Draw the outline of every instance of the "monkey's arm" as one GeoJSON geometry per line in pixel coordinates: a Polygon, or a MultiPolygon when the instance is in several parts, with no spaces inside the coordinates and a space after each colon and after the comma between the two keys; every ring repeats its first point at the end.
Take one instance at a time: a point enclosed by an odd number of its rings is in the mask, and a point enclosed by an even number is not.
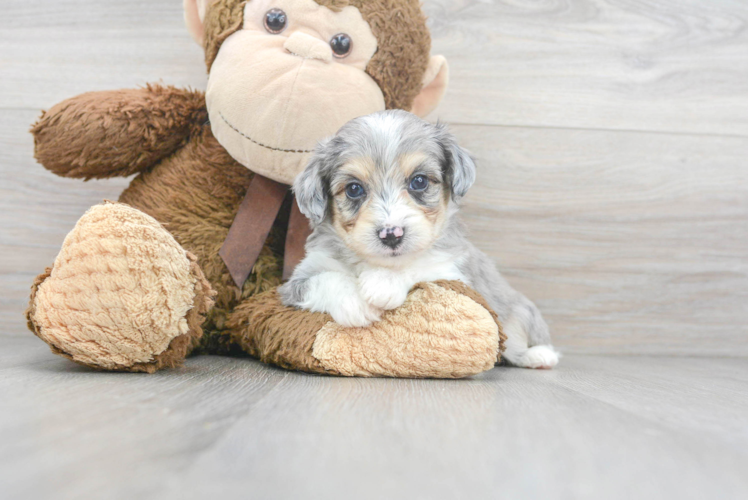
{"type": "Polygon", "coordinates": [[[35,141],[35,157],[44,167],[60,176],[88,179],[126,176],[146,170],[173,152],[188,139],[192,131],[207,121],[204,93],[150,84],[146,88],[86,93],[59,103],[43,114],[31,130],[35,141]]]}

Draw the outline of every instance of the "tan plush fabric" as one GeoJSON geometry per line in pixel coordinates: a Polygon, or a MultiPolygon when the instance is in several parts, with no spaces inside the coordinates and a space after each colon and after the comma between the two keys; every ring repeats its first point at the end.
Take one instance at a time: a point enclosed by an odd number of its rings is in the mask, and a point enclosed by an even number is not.
{"type": "Polygon", "coordinates": [[[202,129],[196,133],[187,144],[154,167],[136,177],[118,200],[144,212],[159,221],[174,237],[183,248],[198,257],[200,267],[216,292],[216,303],[209,313],[205,325],[207,352],[228,352],[227,335],[223,335],[227,316],[238,304],[259,292],[269,290],[281,283],[285,230],[290,210],[290,202],[284,206],[241,293],[236,287],[226,266],[218,253],[226,237],[254,173],[234,161],[212,134],[209,124],[203,124],[202,129]]]}
{"type": "MultiPolygon", "coordinates": [[[[484,297],[475,290],[464,283],[460,281],[440,280],[433,283],[435,285],[465,296],[489,312],[494,321],[498,325],[499,347],[496,362],[501,362],[502,353],[505,351],[505,344],[507,337],[500,322],[497,314],[486,301],[484,297]]],[[[421,283],[414,288],[419,288],[429,284],[421,283]]]]}
{"type": "Polygon", "coordinates": [[[322,7],[313,0],[252,0],[245,7],[243,28],[225,40],[211,67],[206,93],[206,100],[212,131],[216,138],[232,157],[256,173],[285,184],[290,184],[306,165],[317,142],[322,138],[334,135],[340,127],[353,118],[384,110],[385,106],[383,95],[376,83],[364,70],[377,48],[377,41],[368,25],[356,8],[350,6],[338,13],[322,7]],[[282,7],[289,18],[287,31],[277,36],[268,34],[263,22],[265,14],[272,7],[282,7]],[[342,63],[334,59],[328,40],[343,30],[354,39],[351,52],[342,63]]]}
{"type": "Polygon", "coordinates": [[[425,117],[437,108],[446,93],[449,81],[449,67],[446,59],[440,55],[431,57],[427,70],[423,78],[423,88],[413,102],[411,112],[421,117],[425,117]]]}
{"type": "Polygon", "coordinates": [[[460,378],[476,374],[492,368],[499,357],[499,329],[490,312],[466,296],[433,283],[422,284],[411,293],[403,306],[384,315],[381,321],[368,328],[346,328],[332,322],[324,326],[317,334],[312,353],[324,368],[348,376],[382,376],[436,378],[460,378]]]}
{"type": "Polygon", "coordinates": [[[190,33],[195,41],[201,45],[204,43],[204,32],[203,21],[205,17],[207,6],[209,0],[183,0],[184,19],[190,33]]]}
{"type": "Polygon", "coordinates": [[[140,171],[118,200],[145,213],[160,222],[184,249],[198,257],[199,267],[218,294],[205,324],[204,351],[228,353],[228,335],[224,335],[226,318],[236,305],[258,292],[268,290],[281,283],[283,247],[291,200],[282,209],[256,264],[242,291],[238,292],[218,252],[226,237],[253,175],[251,171],[235,161],[213,135],[208,122],[204,94],[195,91],[150,85],[140,89],[88,93],[66,100],[50,109],[34,126],[35,154],[44,167],[59,175],[67,177],[102,178],[132,173],[136,168],[140,171]]]}
{"type": "Polygon", "coordinates": [[[328,314],[308,312],[287,307],[282,304],[276,288],[272,290],[255,296],[239,305],[230,316],[226,326],[232,331],[231,338],[244,351],[266,363],[274,364],[289,369],[308,372],[338,374],[334,371],[328,372],[312,355],[312,348],[318,331],[332,319],[328,314]]]}
{"type": "Polygon", "coordinates": [[[345,66],[351,66],[364,72],[368,64],[377,51],[378,42],[369,25],[358,8],[350,5],[342,9],[332,10],[321,5],[315,0],[252,0],[244,7],[242,31],[254,31],[268,39],[277,41],[277,46],[282,46],[291,52],[305,59],[320,59],[329,62],[334,60],[345,66]],[[264,23],[265,15],[271,8],[281,8],[287,16],[287,25],[284,31],[278,35],[268,35],[264,23]],[[334,36],[343,32],[351,37],[352,43],[350,52],[342,59],[334,59],[329,42],[334,36]],[[306,35],[306,43],[293,42],[298,35],[306,35]],[[294,45],[300,49],[294,51],[294,45]]]}
{"type": "Polygon", "coordinates": [[[51,271],[40,279],[33,295],[29,315],[31,325],[37,335],[60,353],[79,363],[106,369],[132,369],[151,372],[145,364],[177,365],[192,345],[191,337],[200,337],[202,317],[211,304],[210,287],[195,262],[156,220],[126,205],[109,203],[93,207],[85,214],[67,237],[51,271]],[[175,354],[159,357],[171,346],[175,354]]]}
{"type": "MultiPolygon", "coordinates": [[[[349,5],[358,8],[377,40],[378,49],[367,65],[366,71],[381,88],[387,109],[411,109],[415,98],[420,92],[429,61],[431,41],[425,18],[418,0],[316,0],[319,4],[338,12],[349,5]]],[[[204,43],[207,66],[210,70],[222,43],[243,26],[243,11],[248,0],[213,0],[208,7],[203,24],[205,30],[204,43]]]]}
{"type": "Polygon", "coordinates": [[[350,376],[373,376],[455,378],[470,376],[492,368],[499,359],[505,337],[492,311],[479,294],[460,282],[420,283],[411,293],[405,305],[400,309],[387,313],[382,321],[368,328],[345,328],[334,323],[328,314],[312,313],[284,306],[275,290],[256,296],[237,307],[226,325],[233,331],[232,338],[245,351],[267,363],[303,371],[350,376]]]}

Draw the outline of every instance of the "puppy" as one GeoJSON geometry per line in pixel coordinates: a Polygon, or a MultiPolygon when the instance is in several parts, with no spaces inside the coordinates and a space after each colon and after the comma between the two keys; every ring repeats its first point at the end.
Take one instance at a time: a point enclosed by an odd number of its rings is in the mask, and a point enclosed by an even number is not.
{"type": "Polygon", "coordinates": [[[475,181],[475,165],[468,153],[457,145],[452,135],[442,125],[432,125],[407,112],[391,110],[354,119],[343,127],[336,136],[319,144],[308,166],[297,178],[293,188],[301,211],[311,220],[314,229],[306,244],[306,257],[296,268],[290,280],[280,288],[281,299],[287,305],[330,314],[337,323],[347,326],[366,326],[380,319],[382,312],[400,306],[415,283],[439,280],[460,280],[478,291],[496,312],[508,337],[503,358],[513,365],[530,368],[551,368],[557,364],[559,356],[552,346],[547,325],[535,305],[506,282],[489,259],[465,238],[465,227],[456,215],[459,201],[475,181]]]}

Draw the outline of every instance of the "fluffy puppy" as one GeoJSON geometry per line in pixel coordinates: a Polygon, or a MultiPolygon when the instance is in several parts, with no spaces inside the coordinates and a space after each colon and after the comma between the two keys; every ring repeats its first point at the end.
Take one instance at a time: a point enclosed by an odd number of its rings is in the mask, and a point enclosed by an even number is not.
{"type": "Polygon", "coordinates": [[[457,216],[458,203],[475,181],[475,165],[467,152],[458,146],[443,126],[430,124],[407,112],[392,110],[357,118],[345,125],[336,136],[319,144],[308,166],[297,178],[294,189],[300,209],[312,222],[314,229],[306,244],[306,257],[296,268],[291,279],[279,289],[285,305],[331,314],[337,323],[348,326],[366,326],[378,320],[383,311],[396,308],[404,302],[409,291],[416,283],[445,279],[462,281],[477,290],[497,313],[508,337],[504,357],[510,364],[531,368],[550,368],[557,364],[559,356],[552,346],[547,325],[535,305],[506,282],[489,259],[465,238],[465,228],[457,216]]]}

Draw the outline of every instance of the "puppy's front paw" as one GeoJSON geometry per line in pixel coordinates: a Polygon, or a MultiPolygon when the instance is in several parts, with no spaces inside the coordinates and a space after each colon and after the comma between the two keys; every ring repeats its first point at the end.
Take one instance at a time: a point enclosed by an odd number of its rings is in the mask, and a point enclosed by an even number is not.
{"type": "Polygon", "coordinates": [[[362,273],[359,278],[359,288],[361,295],[366,302],[377,309],[388,310],[394,309],[402,305],[406,300],[409,290],[393,273],[376,270],[362,273]]]}
{"type": "Polygon", "coordinates": [[[370,326],[372,323],[380,320],[382,311],[372,306],[357,296],[352,297],[345,297],[341,298],[338,304],[329,311],[335,322],[343,326],[354,327],[363,327],[370,326]]]}

